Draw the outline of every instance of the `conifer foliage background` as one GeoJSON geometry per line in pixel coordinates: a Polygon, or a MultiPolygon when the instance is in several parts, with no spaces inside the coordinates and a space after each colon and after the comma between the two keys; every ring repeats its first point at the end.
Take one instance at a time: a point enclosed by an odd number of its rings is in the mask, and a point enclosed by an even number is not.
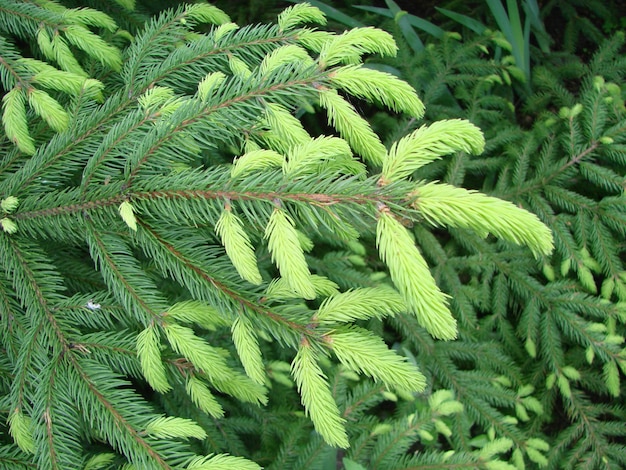
{"type": "MultiPolygon", "coordinates": [[[[466,284],[471,289],[479,283],[501,312],[525,300],[500,301],[498,283],[506,283],[506,262],[497,257],[512,250],[529,266],[550,265],[554,236],[538,217],[515,204],[432,176],[445,156],[479,155],[486,146],[482,130],[461,115],[411,127],[385,145],[353,102],[369,103],[421,124],[425,108],[412,85],[362,62],[366,56],[392,57],[398,50],[391,34],[365,26],[343,32],[325,32],[326,16],[307,3],[284,9],[271,25],[237,25],[221,10],[207,3],[184,4],[149,15],[129,1],[109,2],[102,11],[57,1],[0,1],[0,78],[3,88],[0,175],[0,320],[2,324],[0,370],[0,466],[5,468],[104,469],[330,468],[405,468],[429,464],[499,469],[548,464],[549,445],[540,430],[520,425],[528,415],[550,408],[552,397],[535,398],[528,376],[513,383],[507,376],[511,358],[482,338],[474,350],[461,302],[472,303],[451,277],[430,274],[437,256],[454,258],[455,252],[437,243],[434,231],[447,226],[454,241],[475,253],[454,262],[463,264],[486,256],[493,271],[466,284]],[[482,350],[500,376],[463,370],[463,364],[479,361],[482,350]],[[322,134],[307,130],[299,118],[312,115],[328,123],[322,134]],[[483,389],[491,398],[470,397],[466,391],[483,389]],[[500,410],[513,405],[519,419],[500,410]],[[404,337],[390,339],[390,326],[404,337]]],[[[593,272],[611,274],[605,292],[622,296],[618,258],[601,259],[598,268],[581,249],[579,259],[565,259],[566,230],[554,238],[564,277],[574,268],[583,284],[593,272]]],[[[590,326],[598,335],[589,355],[602,359],[610,393],[618,396],[621,358],[614,326],[590,326]]],[[[551,379],[566,399],[579,371],[556,352],[551,379]]],[[[531,320],[525,320],[526,350],[536,355],[538,340],[531,320]]],[[[599,104],[611,88],[604,80],[592,82],[599,104]]],[[[603,182],[610,174],[589,164],[584,174],[603,182]]],[[[561,113],[573,126],[580,109],[572,105],[561,113]]],[[[603,133],[601,143],[614,144],[618,132],[603,133]]],[[[526,317],[536,319],[544,304],[539,301],[526,317]]],[[[547,219],[540,201],[527,206],[547,219]]],[[[621,230],[609,221],[606,230],[621,230]]]]}

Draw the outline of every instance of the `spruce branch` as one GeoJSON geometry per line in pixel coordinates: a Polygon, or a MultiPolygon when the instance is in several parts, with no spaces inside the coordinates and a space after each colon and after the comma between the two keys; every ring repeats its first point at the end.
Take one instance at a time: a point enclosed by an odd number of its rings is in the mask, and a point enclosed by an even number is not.
{"type": "MultiPolygon", "coordinates": [[[[32,452],[32,461],[44,468],[75,468],[120,462],[151,468],[258,468],[252,461],[217,452],[247,452],[239,436],[247,430],[255,434],[267,415],[273,422],[276,403],[287,397],[283,422],[307,423],[290,404],[298,396],[317,433],[307,451],[327,445],[347,449],[356,435],[359,445],[386,432],[353,426],[375,403],[413,397],[434,376],[465,399],[474,375],[459,372],[444,355],[417,359],[408,351],[398,354],[383,342],[382,319],[407,330],[425,352],[437,352],[431,337],[449,339],[457,337],[457,324],[439,281],[467,293],[458,275],[429,267],[431,238],[414,238],[408,228],[425,220],[516,241],[541,254],[550,250],[548,230],[526,212],[494,198],[439,183],[417,183],[411,178],[427,164],[453,152],[479,153],[485,144],[481,131],[467,121],[449,120],[425,126],[387,147],[345,95],[354,96],[419,119],[425,109],[416,91],[402,80],[363,66],[363,54],[393,55],[398,51],[390,34],[376,28],[357,28],[339,35],[300,27],[301,23],[325,24],[322,12],[304,3],[286,10],[275,25],[237,27],[223,11],[206,4],[182,5],[146,22],[123,51],[108,41],[119,18],[88,9],[67,9],[54,2],[27,4],[4,2],[0,7],[0,30],[38,45],[44,60],[26,59],[10,41],[3,43],[0,77],[7,90],[2,109],[5,134],[23,153],[12,150],[2,161],[1,321],[12,326],[9,340],[2,339],[12,380],[1,379],[14,442],[1,445],[13,452],[32,452]],[[314,111],[323,107],[334,135],[314,136],[299,119],[299,110],[314,111]],[[199,455],[186,439],[215,439],[205,446],[217,454],[199,455]],[[380,261],[364,248],[375,235],[380,261]],[[93,456],[85,446],[95,441],[107,449],[93,456]]],[[[498,435],[473,455],[486,461],[527,443],[498,409],[516,401],[531,408],[535,402],[490,384],[467,406],[474,422],[497,429],[498,435]]],[[[460,410],[449,396],[435,395],[427,413],[394,424],[395,451],[387,437],[380,438],[381,463],[401,458],[415,437],[427,442],[437,433],[450,438],[449,416],[460,410]]],[[[597,357],[609,364],[621,364],[610,335],[595,335],[574,319],[568,339],[584,334],[597,357]]],[[[574,381],[573,366],[538,340],[540,354],[551,354],[561,390],[574,381]]],[[[617,178],[590,165],[585,174],[588,181],[611,177],[604,189],[616,189],[617,178]]],[[[542,294],[538,305],[549,305],[553,298],[527,276],[522,281],[542,294]]],[[[479,356],[448,349],[449,356],[479,362],[479,356]]],[[[504,369],[506,361],[490,349],[493,370],[504,369]]],[[[618,269],[616,258],[598,256],[598,265],[618,269]]],[[[607,384],[615,391],[614,365],[606,367],[607,384]]],[[[598,245],[607,238],[601,231],[584,235],[598,245]]],[[[443,260],[454,257],[440,246],[432,251],[443,260]]],[[[542,444],[532,441],[531,447],[542,454],[542,444]]],[[[489,264],[506,263],[494,254],[489,264]]],[[[493,255],[492,242],[480,247],[493,255]]],[[[536,338],[529,320],[527,336],[536,338]]],[[[273,434],[261,430],[265,443],[273,434]]],[[[552,322],[549,330],[566,326],[552,322]]],[[[493,373],[478,378],[493,381],[493,373]]]]}
{"type": "Polygon", "coordinates": [[[300,346],[297,354],[292,363],[292,373],[295,379],[302,397],[302,402],[315,425],[317,430],[322,436],[326,442],[338,447],[347,448],[349,443],[343,424],[344,420],[341,416],[329,388],[325,375],[317,363],[317,354],[305,340],[300,346]]]}

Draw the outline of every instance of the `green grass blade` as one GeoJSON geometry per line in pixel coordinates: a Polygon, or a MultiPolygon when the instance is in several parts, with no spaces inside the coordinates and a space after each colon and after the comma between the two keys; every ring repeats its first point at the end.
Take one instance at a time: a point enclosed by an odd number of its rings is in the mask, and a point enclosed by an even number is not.
{"type": "MultiPolygon", "coordinates": [[[[420,29],[438,39],[444,38],[445,30],[428,21],[417,16],[401,11],[399,13],[404,13],[403,18],[406,17],[411,25],[419,29],[420,29]]],[[[389,9],[378,7],[374,7],[358,5],[355,5],[354,8],[375,13],[388,18],[394,18],[394,13],[389,9]]]]}
{"type": "Polygon", "coordinates": [[[478,34],[481,35],[487,30],[486,26],[480,22],[466,15],[460,14],[450,10],[444,8],[436,7],[437,11],[450,18],[455,21],[461,25],[478,34]]]}
{"type": "Polygon", "coordinates": [[[531,22],[531,26],[538,44],[543,53],[550,53],[550,45],[551,39],[546,30],[540,14],[540,9],[536,0],[526,0],[522,5],[526,16],[531,22]]]}
{"type": "Polygon", "coordinates": [[[403,10],[392,0],[385,0],[397,23],[405,39],[409,45],[416,53],[421,52],[424,48],[423,43],[409,22],[407,17],[408,13],[403,10]]]}

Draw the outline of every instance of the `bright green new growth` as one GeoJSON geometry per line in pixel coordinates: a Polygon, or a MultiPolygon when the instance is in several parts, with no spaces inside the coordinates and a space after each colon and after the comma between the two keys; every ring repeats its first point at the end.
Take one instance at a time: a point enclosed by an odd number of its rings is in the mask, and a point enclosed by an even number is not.
{"type": "Polygon", "coordinates": [[[19,205],[19,199],[14,196],[10,196],[5,198],[0,201],[0,208],[6,213],[10,213],[16,210],[19,205]]]}
{"type": "Polygon", "coordinates": [[[20,58],[15,64],[31,78],[24,80],[30,80],[35,84],[58,91],[65,93],[71,96],[77,96],[81,94],[85,94],[90,97],[99,97],[100,92],[104,86],[100,81],[83,76],[83,75],[67,71],[57,69],[39,60],[28,58],[20,58]]]}
{"type": "Polygon", "coordinates": [[[0,225],[2,228],[4,232],[11,234],[16,233],[18,229],[17,225],[14,221],[10,219],[5,217],[5,218],[0,219],[0,225]]]}
{"type": "Polygon", "coordinates": [[[240,219],[239,219],[228,206],[222,213],[215,226],[215,231],[220,237],[228,255],[241,277],[256,285],[261,284],[262,278],[259,272],[255,255],[249,238],[240,219]]]}
{"type": "Polygon", "coordinates": [[[332,83],[348,93],[372,102],[378,101],[397,112],[404,112],[418,119],[422,118],[424,113],[424,106],[414,89],[407,83],[388,73],[382,72],[356,65],[337,68],[330,76],[332,83]]]}
{"type": "Polygon", "coordinates": [[[237,350],[240,359],[248,376],[257,383],[262,385],[266,383],[266,376],[261,353],[256,334],[251,323],[244,316],[240,316],[233,322],[232,329],[232,334],[233,342],[237,350]]]}
{"type": "Polygon", "coordinates": [[[100,453],[102,454],[97,454],[88,459],[84,466],[84,470],[100,470],[108,466],[112,465],[115,459],[115,454],[111,453],[100,453]]]}
{"type": "Polygon", "coordinates": [[[120,215],[123,220],[128,227],[133,231],[137,231],[137,222],[134,209],[131,203],[127,199],[120,204],[118,210],[120,215]]]}
{"type": "Polygon", "coordinates": [[[420,184],[415,192],[416,200],[414,205],[427,220],[436,225],[446,225],[473,229],[485,236],[489,233],[515,243],[527,245],[537,257],[550,254],[553,250],[552,235],[550,231],[535,215],[523,210],[509,202],[473,191],[463,189],[440,183],[420,184]]]}
{"type": "Polygon", "coordinates": [[[421,167],[448,154],[459,151],[475,154],[482,153],[484,146],[484,138],[482,132],[474,125],[467,121],[461,120],[448,120],[436,122],[430,125],[421,127],[392,145],[384,162],[382,175],[385,181],[394,181],[408,176],[421,167]]]}
{"type": "Polygon", "coordinates": [[[381,338],[364,329],[352,326],[353,327],[339,327],[327,335],[327,341],[340,362],[353,371],[367,375],[377,381],[382,381],[387,387],[399,389],[409,393],[422,391],[426,384],[426,379],[417,369],[414,365],[409,364],[405,359],[388,348],[381,338]]]}
{"type": "Polygon", "coordinates": [[[115,21],[107,14],[91,8],[82,7],[78,9],[65,9],[63,12],[63,17],[70,22],[80,24],[84,26],[90,26],[101,27],[113,33],[117,28],[115,21]]]}
{"type": "Polygon", "coordinates": [[[415,314],[420,324],[432,335],[437,338],[446,340],[455,339],[457,335],[456,322],[447,306],[447,296],[441,292],[431,274],[425,261],[406,228],[392,215],[386,210],[381,210],[377,226],[377,244],[381,258],[388,265],[393,282],[399,289],[411,311],[415,314]]]}
{"type": "Polygon", "coordinates": [[[35,452],[35,446],[31,432],[31,427],[32,419],[22,413],[21,409],[14,409],[10,415],[8,421],[10,435],[21,450],[31,454],[35,452]]]}
{"type": "Polygon", "coordinates": [[[285,157],[272,150],[259,149],[248,152],[240,157],[235,161],[231,171],[232,178],[261,170],[281,167],[284,164],[285,157]]]}
{"type": "Polygon", "coordinates": [[[162,361],[160,350],[161,346],[159,331],[154,325],[151,325],[137,335],[137,354],[141,364],[142,373],[152,388],[159,393],[166,393],[171,390],[171,386],[168,382],[166,375],[165,367],[162,361]]]}
{"type": "Polygon", "coordinates": [[[379,286],[381,287],[365,288],[346,292],[330,296],[322,302],[315,316],[315,320],[321,323],[346,323],[358,320],[366,320],[372,318],[380,318],[403,311],[406,307],[401,297],[396,291],[386,286],[379,286]]]}
{"type": "Polygon", "coordinates": [[[287,152],[287,160],[283,165],[283,170],[286,175],[293,176],[302,173],[307,173],[312,174],[319,171],[323,168],[325,164],[331,165],[342,173],[360,175],[365,173],[365,169],[364,165],[353,158],[352,151],[346,141],[336,137],[322,136],[314,139],[308,139],[300,144],[292,147],[287,152]]]}
{"type": "Polygon", "coordinates": [[[214,307],[205,302],[199,301],[183,301],[175,304],[168,309],[167,315],[179,323],[190,323],[195,324],[207,330],[214,331],[217,327],[228,326],[232,323],[226,318],[214,307]]]}
{"type": "Polygon", "coordinates": [[[305,409],[315,425],[315,429],[320,433],[326,442],[331,445],[343,448],[349,447],[349,442],[344,427],[344,420],[341,416],[330,390],[326,377],[318,364],[317,354],[312,349],[310,345],[305,342],[300,346],[292,364],[292,374],[295,378],[305,409]]]}
{"type": "Polygon", "coordinates": [[[245,402],[266,403],[265,389],[254,382],[248,377],[241,374],[228,366],[223,350],[211,346],[201,338],[195,335],[193,329],[172,323],[164,324],[164,332],[173,350],[178,353],[194,365],[195,369],[210,382],[212,386],[225,393],[230,394],[245,402]]]}
{"type": "Polygon", "coordinates": [[[34,141],[29,134],[26,116],[25,98],[22,90],[16,87],[5,94],[2,100],[3,113],[2,118],[6,135],[20,150],[27,154],[32,155],[35,151],[34,141]]]}
{"type": "Polygon", "coordinates": [[[67,128],[69,119],[68,115],[59,103],[43,91],[35,89],[30,89],[28,92],[28,98],[29,104],[36,114],[43,118],[54,131],[61,132],[67,128]]]}
{"type": "Polygon", "coordinates": [[[396,55],[397,51],[397,47],[393,38],[390,34],[379,29],[369,27],[352,29],[334,37],[323,45],[319,57],[319,63],[324,69],[342,63],[351,63],[360,62],[361,56],[367,53],[376,53],[382,55],[396,55]]]}
{"type": "Polygon", "coordinates": [[[232,456],[224,454],[219,454],[217,455],[211,455],[204,457],[198,457],[192,460],[185,468],[188,470],[232,470],[236,469],[241,470],[261,470],[262,467],[244,458],[232,456]]]}
{"type": "Polygon", "coordinates": [[[51,37],[46,29],[40,29],[37,34],[37,44],[44,55],[47,59],[55,61],[63,70],[74,73],[74,74],[86,76],[86,73],[80,65],[72,53],[65,39],[59,34],[55,34],[51,37]]]}
{"type": "Polygon", "coordinates": [[[200,23],[204,23],[220,25],[230,22],[230,17],[222,10],[212,5],[200,3],[198,4],[187,5],[187,17],[200,23]]]}
{"type": "Polygon", "coordinates": [[[276,263],[281,275],[295,293],[306,299],[313,299],[317,296],[311,279],[311,275],[292,218],[281,209],[275,208],[271,215],[265,231],[265,236],[268,240],[268,248],[272,256],[272,261],[276,263]]]}
{"type": "Polygon", "coordinates": [[[225,412],[207,385],[201,380],[193,376],[191,376],[186,383],[186,391],[193,403],[202,411],[215,418],[222,418],[225,412]]]}
{"type": "Polygon", "coordinates": [[[274,103],[266,103],[265,118],[263,123],[267,125],[269,129],[263,136],[263,140],[272,148],[280,152],[286,152],[293,146],[304,143],[310,140],[310,136],[301,123],[290,111],[280,104],[274,103]]]}
{"type": "Polygon", "coordinates": [[[385,147],[366,121],[357,113],[354,107],[333,89],[320,90],[320,105],[327,110],[329,124],[338,130],[341,136],[349,143],[351,147],[367,161],[376,166],[380,166],[386,153],[385,147]]]}
{"type": "Polygon", "coordinates": [[[86,28],[78,25],[69,25],[64,30],[65,36],[69,43],[81,49],[89,55],[95,58],[103,65],[117,71],[121,70],[122,60],[120,50],[109,44],[86,28]]]}
{"type": "Polygon", "coordinates": [[[306,3],[300,3],[286,9],[278,15],[277,23],[281,31],[289,30],[300,24],[312,22],[321,25],[326,25],[326,18],[322,11],[306,3]]]}
{"type": "Polygon", "coordinates": [[[177,417],[170,417],[157,418],[148,423],[144,432],[152,437],[163,439],[172,438],[190,438],[203,439],[207,437],[206,432],[197,424],[191,420],[177,417]]]}
{"type": "Polygon", "coordinates": [[[198,95],[202,101],[208,100],[213,92],[221,85],[226,78],[225,74],[221,72],[214,72],[208,74],[199,82],[198,87],[198,95]]]}
{"type": "Polygon", "coordinates": [[[155,113],[160,112],[163,105],[175,99],[174,91],[171,88],[159,86],[155,86],[145,92],[138,100],[139,105],[148,113],[155,113]]]}
{"type": "Polygon", "coordinates": [[[264,58],[259,67],[259,71],[261,75],[265,75],[285,65],[299,63],[300,66],[313,66],[314,64],[313,60],[305,49],[297,45],[287,45],[276,49],[264,58]]]}
{"type": "Polygon", "coordinates": [[[244,80],[248,79],[252,76],[252,72],[245,61],[236,56],[233,55],[229,57],[229,68],[233,75],[239,78],[244,80]]]}
{"type": "Polygon", "coordinates": [[[454,400],[454,394],[449,390],[439,390],[433,393],[428,399],[428,403],[433,412],[443,416],[447,416],[452,414],[459,413],[463,410],[463,406],[461,402],[454,400]]]}
{"type": "Polygon", "coordinates": [[[219,26],[214,29],[214,37],[216,41],[222,38],[226,34],[238,29],[240,27],[235,23],[231,22],[227,22],[227,23],[220,24],[219,26]]]}

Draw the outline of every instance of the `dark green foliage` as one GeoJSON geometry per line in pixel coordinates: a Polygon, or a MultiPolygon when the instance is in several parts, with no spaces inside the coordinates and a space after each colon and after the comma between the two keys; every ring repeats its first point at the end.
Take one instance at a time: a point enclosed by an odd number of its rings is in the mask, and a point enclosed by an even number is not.
{"type": "MultiPolygon", "coordinates": [[[[428,114],[433,120],[453,116],[468,117],[486,131],[486,152],[478,159],[461,155],[427,168],[420,176],[441,179],[502,197],[533,211],[554,230],[557,250],[550,261],[541,266],[519,251],[455,230],[438,239],[419,227],[415,236],[434,264],[437,279],[452,296],[454,311],[462,326],[461,340],[451,344],[433,343],[431,352],[422,356],[421,368],[431,371],[436,383],[454,390],[466,413],[452,437],[456,451],[466,448],[462,444],[476,434],[478,427],[512,439],[521,449],[526,439],[540,436],[550,444],[546,463],[548,468],[621,468],[625,465],[623,388],[619,379],[625,368],[624,360],[626,200],[624,196],[626,166],[624,90],[620,85],[626,72],[623,35],[616,35],[600,47],[587,64],[573,56],[553,54],[554,62],[535,67],[533,87],[537,91],[515,110],[501,78],[503,69],[500,63],[477,58],[489,44],[488,39],[459,42],[449,40],[431,48],[416,62],[401,69],[422,92],[428,114]],[[456,98],[455,106],[447,106],[449,89],[456,98]],[[519,425],[507,424],[507,415],[517,418],[519,425]],[[524,397],[532,398],[532,405],[524,410],[524,397]]],[[[415,336],[410,325],[395,325],[409,345],[421,358],[425,339],[415,336]]],[[[398,129],[401,134],[414,126],[411,120],[398,129]]]]}

